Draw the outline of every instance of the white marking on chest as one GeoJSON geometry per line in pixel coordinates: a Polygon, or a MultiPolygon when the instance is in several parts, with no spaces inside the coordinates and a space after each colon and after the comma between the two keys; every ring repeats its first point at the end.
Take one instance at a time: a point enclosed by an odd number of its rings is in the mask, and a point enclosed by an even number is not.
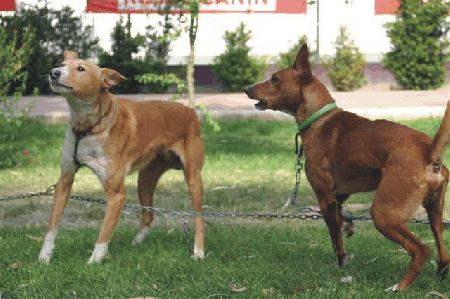
{"type": "Polygon", "coordinates": [[[74,158],[73,160],[75,149],[75,145],[76,139],[74,135],[70,126],[69,127],[66,131],[61,161],[61,166],[62,170],[69,170],[76,171],[77,167],[74,162],[74,158]]]}
{"type": "Polygon", "coordinates": [[[72,125],[76,125],[77,123],[92,124],[96,122],[98,118],[98,111],[96,110],[94,105],[95,101],[83,100],[77,98],[71,95],[66,97],[70,110],[71,117],[71,121],[72,125]]]}
{"type": "Polygon", "coordinates": [[[79,162],[83,165],[85,165],[91,169],[98,177],[102,184],[104,184],[107,174],[107,168],[109,160],[104,152],[102,147],[99,141],[97,136],[89,136],[89,135],[81,139],[78,143],[77,154],[76,156],[79,162]]]}

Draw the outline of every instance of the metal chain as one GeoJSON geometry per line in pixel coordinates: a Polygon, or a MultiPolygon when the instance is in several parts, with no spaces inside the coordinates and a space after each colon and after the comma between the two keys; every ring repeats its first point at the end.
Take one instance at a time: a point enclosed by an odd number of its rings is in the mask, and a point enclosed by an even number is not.
{"type": "MultiPolygon", "coordinates": [[[[140,210],[138,211],[144,210],[161,214],[166,214],[170,216],[189,217],[196,217],[201,216],[206,217],[227,218],[260,219],[294,219],[307,220],[305,219],[317,220],[323,218],[319,210],[308,207],[301,207],[296,209],[296,213],[257,212],[243,212],[221,211],[207,211],[199,212],[167,209],[144,206],[137,204],[125,204],[124,207],[129,209],[140,210]]],[[[54,184],[42,192],[29,193],[0,197],[0,202],[21,199],[26,199],[34,197],[47,196],[53,195],[55,186],[54,184]]],[[[83,202],[93,203],[105,205],[106,201],[103,199],[97,199],[90,197],[75,195],[71,195],[70,198],[71,199],[83,202]]],[[[362,215],[348,215],[348,220],[365,221],[370,221],[372,220],[370,216],[362,215]]],[[[426,219],[411,219],[409,223],[418,224],[427,224],[430,222],[426,219]]],[[[443,224],[450,225],[450,221],[444,221],[443,224]]]]}
{"type": "Polygon", "coordinates": [[[303,145],[299,140],[301,137],[300,133],[295,134],[295,149],[296,161],[295,168],[296,176],[295,185],[290,197],[290,204],[293,206],[297,205],[296,204],[298,191],[299,189],[301,177],[301,172],[303,168],[302,155],[303,157],[303,145]]]}
{"type": "MultiPolygon", "coordinates": [[[[189,217],[203,216],[204,217],[229,218],[247,218],[284,219],[311,219],[316,220],[322,218],[320,211],[307,207],[298,209],[298,213],[285,213],[263,212],[243,212],[221,211],[206,211],[200,212],[177,210],[158,208],[136,204],[125,204],[124,207],[130,209],[139,210],[139,211],[143,210],[162,214],[166,214],[170,216],[189,217]]],[[[72,195],[70,198],[78,201],[101,204],[106,204],[105,199],[98,199],[76,195],[72,195]]]]}
{"type": "Polygon", "coordinates": [[[194,251],[192,250],[190,238],[189,233],[190,235],[189,228],[189,224],[185,217],[183,217],[183,227],[185,235],[185,239],[186,241],[188,250],[191,255],[191,257],[194,253],[194,251]]]}
{"type": "Polygon", "coordinates": [[[13,195],[8,196],[0,197],[0,202],[3,201],[8,201],[22,199],[31,198],[33,197],[48,196],[52,195],[54,191],[55,185],[50,185],[46,190],[46,191],[41,192],[29,193],[13,195]]]}

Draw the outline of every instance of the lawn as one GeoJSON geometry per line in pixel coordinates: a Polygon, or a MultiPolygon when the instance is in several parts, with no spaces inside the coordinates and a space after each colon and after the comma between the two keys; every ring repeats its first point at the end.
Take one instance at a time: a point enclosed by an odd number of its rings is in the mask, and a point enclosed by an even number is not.
{"type": "MultiPolygon", "coordinates": [[[[205,194],[204,203],[207,209],[220,209],[251,210],[256,209],[275,210],[284,204],[293,187],[295,179],[294,166],[295,162],[294,145],[295,125],[290,122],[272,122],[252,120],[228,121],[220,123],[222,129],[218,134],[204,129],[203,136],[207,154],[205,165],[202,172],[205,184],[205,194]]],[[[54,183],[59,176],[59,158],[64,136],[65,126],[59,125],[44,125],[37,123],[29,123],[24,128],[20,143],[30,152],[24,159],[23,165],[12,169],[0,170],[0,195],[25,191],[39,191],[54,183]]],[[[182,173],[178,171],[170,171],[163,176],[155,195],[155,206],[170,208],[189,208],[190,204],[182,173]]],[[[84,167],[77,175],[74,186],[74,193],[101,197],[102,193],[101,186],[94,174],[84,167]]],[[[404,122],[406,124],[421,130],[430,135],[434,134],[440,123],[439,119],[431,118],[404,122]]],[[[304,174],[299,199],[299,204],[316,204],[315,198],[304,174]]],[[[127,202],[136,202],[136,173],[127,177],[127,202]]],[[[369,203],[372,195],[362,194],[351,197],[350,203],[369,203]]],[[[450,151],[445,157],[445,161],[450,161],[450,151]]]]}
{"type": "MultiPolygon", "coordinates": [[[[394,284],[406,268],[409,258],[402,250],[375,231],[370,223],[357,222],[356,235],[346,242],[348,251],[356,255],[352,263],[341,269],[336,268],[327,231],[321,221],[275,220],[207,220],[207,259],[196,263],[189,258],[179,218],[157,215],[150,238],[137,248],[131,245],[139,215],[134,211],[124,211],[110,247],[110,257],[102,265],[86,266],[86,262],[92,249],[103,213],[103,206],[73,202],[67,207],[53,260],[49,266],[39,265],[36,261],[51,206],[51,198],[0,203],[0,298],[127,298],[147,296],[162,298],[225,298],[237,296],[244,298],[274,297],[329,298],[381,298],[387,296],[384,289],[394,284]],[[352,276],[352,283],[341,282],[342,277],[352,276]]],[[[203,173],[205,184],[204,210],[263,211],[276,211],[286,200],[293,187],[294,171],[293,137],[296,129],[292,122],[228,121],[220,123],[222,130],[218,134],[204,129],[203,138],[206,146],[207,158],[203,173]]],[[[65,131],[64,126],[26,123],[19,141],[29,152],[20,165],[12,169],[0,170],[0,195],[28,191],[39,191],[54,183],[58,176],[60,151],[65,131]]],[[[162,179],[155,195],[155,206],[165,208],[190,209],[189,197],[180,172],[170,171],[162,179]]],[[[395,296],[399,298],[422,298],[433,290],[445,295],[450,292],[449,283],[436,280],[432,257],[415,283],[408,291],[395,296]]],[[[83,168],[76,177],[74,193],[102,198],[101,186],[89,171],[83,168]]],[[[441,120],[433,118],[403,122],[433,136],[441,120]]],[[[299,205],[309,205],[317,203],[303,174],[299,205]]],[[[413,230],[435,250],[428,226],[413,225],[413,230]]],[[[127,202],[136,202],[135,173],[127,178],[127,202]]],[[[359,205],[367,208],[371,194],[352,196],[348,205],[359,205]]],[[[450,157],[447,153],[444,160],[449,163],[450,157]]]]}

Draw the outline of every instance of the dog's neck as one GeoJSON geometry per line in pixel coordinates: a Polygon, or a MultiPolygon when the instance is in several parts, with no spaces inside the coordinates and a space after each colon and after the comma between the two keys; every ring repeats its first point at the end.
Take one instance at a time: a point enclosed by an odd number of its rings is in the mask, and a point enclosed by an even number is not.
{"type": "Polygon", "coordinates": [[[70,110],[70,126],[79,139],[92,132],[91,131],[96,127],[100,125],[102,120],[112,109],[113,101],[110,94],[105,90],[100,92],[95,98],[89,99],[80,99],[72,95],[65,96],[67,100],[70,110]]]}
{"type": "Polygon", "coordinates": [[[331,96],[326,87],[319,81],[315,78],[313,78],[312,81],[303,87],[303,104],[296,110],[295,117],[297,124],[301,124],[311,115],[315,112],[319,110],[326,105],[335,102],[335,101],[331,96]]]}

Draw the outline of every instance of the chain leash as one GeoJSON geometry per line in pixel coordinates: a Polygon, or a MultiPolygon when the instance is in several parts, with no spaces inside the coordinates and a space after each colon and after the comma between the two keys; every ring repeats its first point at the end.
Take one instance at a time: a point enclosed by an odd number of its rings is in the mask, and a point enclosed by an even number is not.
{"type": "Polygon", "coordinates": [[[52,195],[54,191],[55,185],[51,185],[45,190],[47,191],[39,192],[29,193],[13,195],[8,196],[0,197],[0,202],[4,201],[8,201],[22,199],[26,199],[34,197],[48,196],[52,195]]]}
{"type": "Polygon", "coordinates": [[[291,206],[295,206],[297,201],[297,196],[300,185],[301,177],[301,172],[303,168],[302,155],[303,157],[303,145],[300,140],[301,136],[298,132],[295,136],[295,153],[296,157],[295,172],[296,176],[294,189],[293,190],[290,196],[290,202],[291,206]]]}
{"type": "Polygon", "coordinates": [[[191,245],[190,237],[189,224],[186,218],[187,217],[183,217],[183,227],[185,235],[185,238],[188,250],[191,255],[192,257],[194,253],[192,248],[191,245]]]}
{"type": "MultiPolygon", "coordinates": [[[[296,213],[259,212],[244,212],[222,211],[207,211],[199,212],[158,208],[136,204],[125,204],[124,208],[142,211],[143,210],[171,216],[176,216],[185,218],[198,216],[216,218],[250,219],[264,219],[268,220],[275,219],[284,219],[317,220],[323,218],[320,212],[320,210],[309,207],[302,207],[298,208],[296,213]]],[[[0,202],[21,199],[28,199],[34,197],[49,196],[53,195],[54,191],[55,185],[52,185],[42,192],[29,193],[0,197],[0,202]]],[[[104,199],[90,197],[78,195],[70,195],[70,199],[82,202],[93,203],[104,205],[107,203],[104,199]]],[[[348,214],[348,220],[365,221],[370,221],[372,220],[370,216],[362,215],[354,215],[348,214]]],[[[409,223],[418,224],[429,224],[428,220],[424,219],[411,219],[409,223]]],[[[443,224],[450,225],[450,221],[444,221],[443,224]]]]}

